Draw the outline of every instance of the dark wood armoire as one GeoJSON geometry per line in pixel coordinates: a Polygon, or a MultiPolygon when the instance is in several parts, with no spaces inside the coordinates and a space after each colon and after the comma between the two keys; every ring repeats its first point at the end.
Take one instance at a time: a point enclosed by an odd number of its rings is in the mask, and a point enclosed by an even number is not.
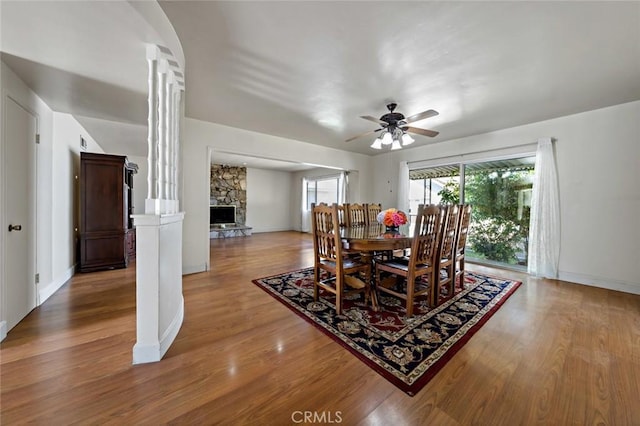
{"type": "Polygon", "coordinates": [[[129,260],[135,257],[135,231],[131,217],[133,210],[133,176],[137,171],[137,165],[129,162],[125,156],[81,152],[80,174],[80,219],[79,272],[87,272],[127,267],[129,260]]]}

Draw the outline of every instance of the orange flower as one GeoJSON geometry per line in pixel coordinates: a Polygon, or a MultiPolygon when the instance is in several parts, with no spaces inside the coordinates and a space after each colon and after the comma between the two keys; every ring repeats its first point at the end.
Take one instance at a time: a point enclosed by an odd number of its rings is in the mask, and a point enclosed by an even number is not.
{"type": "Polygon", "coordinates": [[[389,209],[385,210],[378,214],[377,219],[378,222],[387,226],[397,226],[406,224],[408,220],[406,214],[403,212],[394,208],[389,209]]]}

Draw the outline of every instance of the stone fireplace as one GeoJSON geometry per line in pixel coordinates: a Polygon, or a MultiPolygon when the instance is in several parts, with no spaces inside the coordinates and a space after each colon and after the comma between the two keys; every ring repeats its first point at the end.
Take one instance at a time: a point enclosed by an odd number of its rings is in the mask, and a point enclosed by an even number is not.
{"type": "Polygon", "coordinates": [[[212,164],[210,176],[210,205],[232,205],[236,206],[236,225],[246,225],[246,167],[241,167],[216,164],[212,164]]]}

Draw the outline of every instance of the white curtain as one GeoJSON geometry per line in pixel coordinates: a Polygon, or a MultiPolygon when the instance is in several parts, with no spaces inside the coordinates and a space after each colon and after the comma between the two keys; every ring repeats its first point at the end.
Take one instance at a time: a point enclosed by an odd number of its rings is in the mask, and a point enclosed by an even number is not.
{"type": "Polygon", "coordinates": [[[349,179],[349,171],[343,171],[340,176],[339,181],[339,186],[340,186],[338,203],[341,204],[348,203],[349,179]]]}
{"type": "Polygon", "coordinates": [[[409,169],[407,161],[402,161],[399,165],[398,186],[398,190],[396,204],[397,202],[396,208],[404,212],[408,215],[409,213],[409,169]]]}
{"type": "Polygon", "coordinates": [[[552,142],[550,138],[540,138],[538,142],[536,158],[530,219],[530,229],[528,253],[528,272],[535,276],[551,278],[557,278],[560,247],[560,219],[558,182],[552,142]]]}
{"type": "Polygon", "coordinates": [[[311,212],[307,208],[307,179],[302,177],[302,185],[301,210],[301,231],[307,233],[311,232],[311,212]]]}

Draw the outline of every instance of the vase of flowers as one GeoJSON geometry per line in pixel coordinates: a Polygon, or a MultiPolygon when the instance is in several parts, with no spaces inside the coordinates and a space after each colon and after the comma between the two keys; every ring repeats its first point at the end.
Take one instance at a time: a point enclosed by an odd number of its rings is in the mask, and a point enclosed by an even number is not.
{"type": "Polygon", "coordinates": [[[377,221],[381,224],[386,226],[387,232],[397,232],[399,226],[407,223],[408,221],[406,214],[403,212],[394,208],[390,208],[382,211],[377,215],[377,221]]]}

